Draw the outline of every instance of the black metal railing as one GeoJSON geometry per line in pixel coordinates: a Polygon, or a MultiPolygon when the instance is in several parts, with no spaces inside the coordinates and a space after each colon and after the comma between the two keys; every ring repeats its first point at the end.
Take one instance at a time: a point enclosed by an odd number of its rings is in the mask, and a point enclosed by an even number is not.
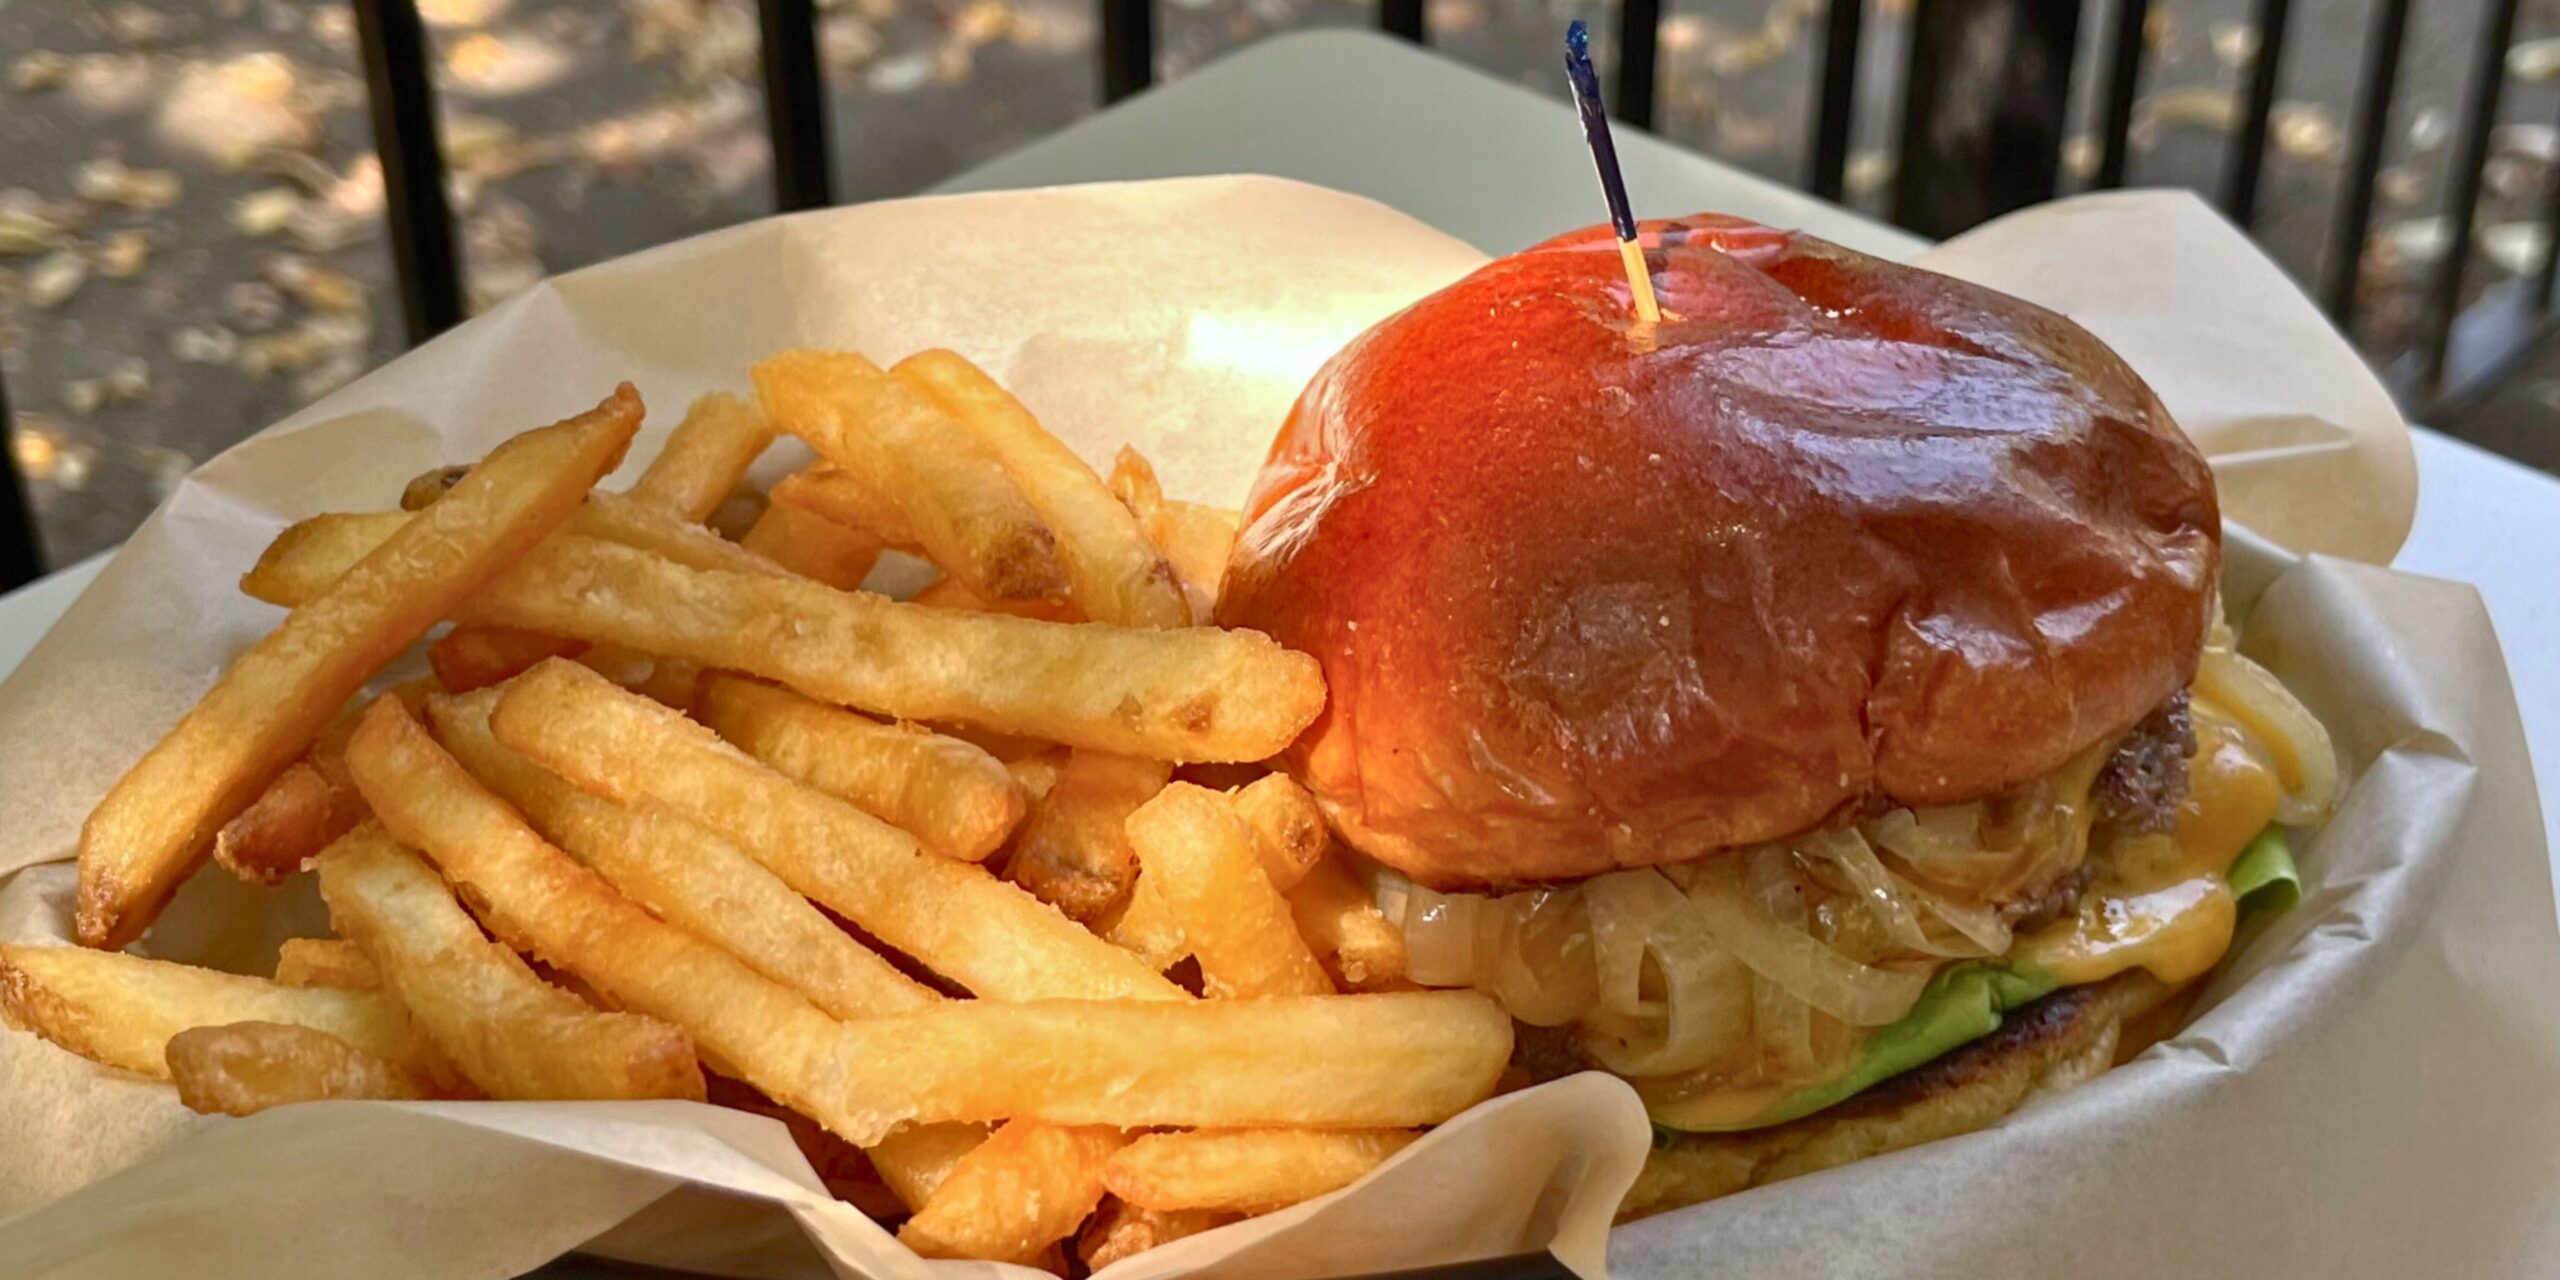
{"type": "MultiPolygon", "coordinates": [[[[2124,183],[2145,63],[2146,0],[1915,0],[1902,91],[1901,153],[1888,206],[1899,223],[1938,236],[2059,192],[2064,129],[2082,11],[2102,8],[2109,19],[2097,74],[2099,139],[2093,187],[2124,183]]],[[[2448,203],[2451,243],[2426,283],[2414,354],[2392,375],[2407,404],[2421,416],[2459,403],[2500,377],[2553,333],[2554,235],[2529,278],[2464,309],[2464,281],[2518,8],[2516,0],[2488,0],[2475,37],[2448,203]]],[[[409,341],[420,342],[460,320],[466,310],[425,42],[415,0],[353,0],[385,186],[390,242],[409,341]]],[[[2347,147],[2349,162],[2317,294],[2337,324],[2353,327],[2413,0],[2374,0],[2347,147]]],[[[758,0],[775,208],[788,211],[830,204],[835,189],[813,0],[758,0]]],[[[1803,186],[1828,199],[1846,191],[1867,0],[1828,0],[1810,96],[1811,135],[1803,186]]],[[[2291,0],[2254,0],[2255,47],[2217,199],[2244,228],[2255,218],[2292,9],[2291,0]]],[[[1157,48],[1154,0],[1099,0],[1098,91],[1105,103],[1139,92],[1154,82],[1157,48]]],[[[1650,126],[1659,102],[1661,0],[1619,0],[1615,110],[1628,123],[1650,126]]],[[[41,561],[24,491],[7,449],[0,449],[0,591],[32,577],[41,561]]],[[[1427,43],[1425,0],[1377,0],[1377,26],[1404,39],[1427,43]]],[[[2560,165],[2543,199],[2545,223],[2560,228],[2560,165]]]]}

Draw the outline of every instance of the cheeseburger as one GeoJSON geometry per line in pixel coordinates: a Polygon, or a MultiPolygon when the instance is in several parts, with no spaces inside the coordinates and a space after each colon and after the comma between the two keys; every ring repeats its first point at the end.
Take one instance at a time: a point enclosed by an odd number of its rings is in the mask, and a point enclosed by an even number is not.
{"type": "Polygon", "coordinates": [[[1320,658],[1331,701],[1281,762],[1318,797],[1337,834],[1371,863],[1382,908],[1405,929],[1412,981],[1485,990],[1522,1025],[1517,1066],[1528,1079],[1598,1068],[1633,1084],[1661,1137],[1628,1211],[1646,1213],[1990,1123],[2033,1093],[2099,1072],[2169,1029],[2248,911],[2293,887],[2283,830],[2318,822],[2337,786],[2324,731],[2271,676],[2234,652],[2217,602],[2221,531],[2212,473],[2141,378],[2067,318],[1990,290],[1731,218],[1705,215],[1646,226],[1646,260],[1664,317],[1639,323],[1614,238],[1597,227],[1495,262],[1375,327],[1339,353],[1301,394],[1250,497],[1219,618],[1320,658]]]}

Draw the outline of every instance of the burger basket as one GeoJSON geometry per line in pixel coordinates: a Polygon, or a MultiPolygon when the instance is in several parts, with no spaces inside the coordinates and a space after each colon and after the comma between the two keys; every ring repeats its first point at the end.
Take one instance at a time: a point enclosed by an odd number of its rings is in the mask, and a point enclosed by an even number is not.
{"type": "MultiPolygon", "coordinates": [[[[1591,1276],[2515,1276],[2547,1270],[2560,1237],[2560,950],[2537,803],[2498,639],[2471,588],[2383,570],[2407,529],[2417,489],[2405,429],[2369,373],[2272,264],[2190,197],[2139,192],[2067,201],[1992,223],[1920,261],[2065,311],[2117,347],[2215,461],[2230,530],[2224,600],[2247,651],[2299,693],[2340,741],[2353,782],[2335,819],[2302,849],[2303,902],[2247,931],[2182,1032],[2095,1081],[2039,1100],[1990,1128],[1610,1230],[1651,1134],[1627,1087],[1580,1075],[1480,1105],[1342,1193],[1143,1253],[1108,1269],[1111,1278],[1351,1276],[1544,1250],[1591,1276]]],[[[850,347],[884,358],[944,345],[979,361],[1091,460],[1136,443],[1178,496],[1235,505],[1297,388],[1343,340],[1482,261],[1477,252],[1375,204],[1272,178],[1215,178],[891,202],[760,221],[570,274],[530,290],[221,455],[184,482],[0,691],[0,941],[67,937],[77,825],[100,793],[275,616],[231,584],[287,521],[376,505],[410,476],[571,412],[628,378],[651,404],[654,432],[697,393],[738,388],[751,361],[782,346],[850,347]]],[[[569,1251],[738,1276],[1038,1274],[992,1264],[923,1261],[822,1187],[777,1122],[691,1104],[317,1103],[235,1120],[192,1116],[162,1086],[117,1076],[23,1034],[0,1031],[0,1276],[513,1275],[569,1251]]],[[[140,949],[149,954],[264,973],[281,938],[319,932],[324,917],[307,883],[257,894],[218,874],[196,877],[140,949]]]]}

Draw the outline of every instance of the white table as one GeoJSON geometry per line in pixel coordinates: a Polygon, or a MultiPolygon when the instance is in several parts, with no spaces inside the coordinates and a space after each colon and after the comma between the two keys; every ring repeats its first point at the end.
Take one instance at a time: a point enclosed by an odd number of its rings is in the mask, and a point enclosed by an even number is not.
{"type": "MultiPolygon", "coordinates": [[[[1263,172],[1368,195],[1497,254],[1601,218],[1595,186],[1570,108],[1378,35],[1331,30],[1270,40],[954,180],[948,188],[962,190],[1233,172],[1263,172]]],[[[2560,797],[2560,482],[2422,429],[2416,440],[2422,481],[2415,528],[2396,566],[2478,585],[2505,643],[2544,797],[2560,797]]],[[[1906,258],[1926,246],[1916,237],[1629,130],[1621,130],[1619,146],[1631,189],[1642,206],[1664,212],[1719,210],[1805,230],[1870,253],[1906,258]]],[[[0,676],[5,676],[104,563],[101,557],[0,598],[0,676]]],[[[2560,805],[2545,806],[2547,842],[2560,851],[2560,805]]]]}

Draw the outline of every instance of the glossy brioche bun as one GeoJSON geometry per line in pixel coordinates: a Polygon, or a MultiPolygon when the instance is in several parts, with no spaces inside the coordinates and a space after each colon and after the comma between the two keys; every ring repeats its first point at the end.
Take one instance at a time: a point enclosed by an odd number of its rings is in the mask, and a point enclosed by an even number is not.
{"type": "Polygon", "coordinates": [[[2093,336],[2061,316],[1987,289],[1735,219],[1707,215],[1647,224],[1648,257],[1666,320],[1639,332],[1615,242],[1599,227],[1499,260],[1381,323],[1334,356],[1300,396],[1249,499],[1219,619],[1320,657],[1330,705],[1284,757],[1351,844],[1440,889],[1561,881],[1791,834],[1861,806],[1964,803],[2028,781],[2133,725],[2192,679],[2218,574],[2219,518],[2210,471],[2143,382],[2093,336]]]}

